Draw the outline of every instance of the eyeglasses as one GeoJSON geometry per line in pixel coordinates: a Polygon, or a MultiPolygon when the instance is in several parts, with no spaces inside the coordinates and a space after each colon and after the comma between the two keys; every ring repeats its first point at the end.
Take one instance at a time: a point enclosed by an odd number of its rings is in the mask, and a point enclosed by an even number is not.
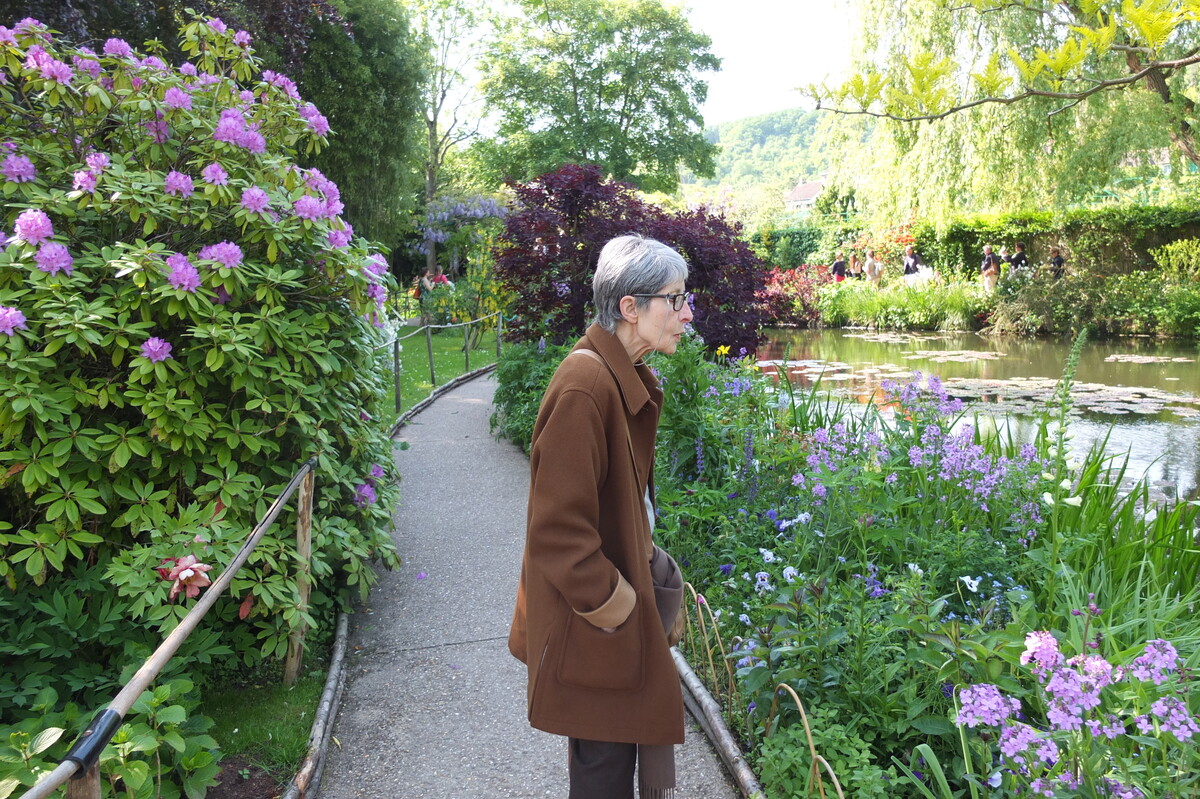
{"type": "Polygon", "coordinates": [[[643,298],[663,298],[669,303],[673,311],[679,312],[692,298],[692,294],[688,292],[683,293],[667,294],[632,294],[628,296],[643,298]]]}

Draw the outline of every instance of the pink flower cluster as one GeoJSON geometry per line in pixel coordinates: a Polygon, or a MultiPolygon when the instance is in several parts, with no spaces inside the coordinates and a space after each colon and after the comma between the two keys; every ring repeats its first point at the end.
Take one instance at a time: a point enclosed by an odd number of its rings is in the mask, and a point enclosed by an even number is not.
{"type": "Polygon", "coordinates": [[[961,707],[957,719],[958,724],[973,727],[980,725],[998,726],[1020,710],[1019,701],[1003,695],[995,685],[984,684],[963,687],[960,695],[961,707]]]}
{"type": "Polygon", "coordinates": [[[266,191],[257,186],[252,186],[244,190],[241,197],[241,205],[244,209],[253,213],[261,213],[265,211],[269,208],[269,197],[266,191]]]}
{"type": "Polygon", "coordinates": [[[181,196],[188,199],[194,192],[194,185],[191,177],[175,170],[171,170],[167,175],[165,179],[164,189],[167,194],[181,196]]]}
{"type": "Polygon", "coordinates": [[[102,51],[105,55],[117,58],[127,58],[132,56],[133,52],[132,47],[122,39],[118,38],[109,38],[104,45],[102,51]]]}
{"type": "Polygon", "coordinates": [[[94,192],[97,188],[99,177],[110,163],[110,157],[103,153],[94,152],[86,155],[85,162],[88,169],[75,172],[73,176],[73,188],[87,192],[94,192]]]}
{"type": "Polygon", "coordinates": [[[234,268],[240,265],[243,259],[243,252],[239,246],[229,241],[223,241],[216,244],[204,246],[197,256],[202,259],[214,261],[227,268],[234,268]]]}
{"type": "Polygon", "coordinates": [[[181,253],[175,253],[166,258],[166,263],[170,270],[167,279],[170,285],[177,289],[194,293],[199,288],[201,281],[199,273],[186,256],[181,253]]]}
{"type": "Polygon", "coordinates": [[[318,136],[324,136],[328,134],[330,130],[330,126],[326,117],[319,112],[315,105],[311,103],[304,103],[298,110],[299,114],[306,122],[309,128],[318,136]]]}
{"type": "Polygon", "coordinates": [[[31,46],[26,54],[25,69],[38,71],[42,78],[65,85],[69,85],[73,78],[73,70],[67,64],[52,57],[39,45],[31,46]]]}
{"type": "Polygon", "coordinates": [[[269,84],[277,87],[283,90],[288,97],[294,100],[299,100],[300,96],[296,85],[291,79],[286,76],[271,70],[264,70],[261,76],[263,81],[269,84]]]}
{"type": "Polygon", "coordinates": [[[214,162],[205,167],[201,173],[201,177],[207,182],[213,185],[225,185],[228,181],[229,175],[219,163],[214,162]]]}
{"type": "Polygon", "coordinates": [[[265,137],[258,131],[257,123],[249,123],[240,109],[230,108],[222,111],[218,122],[213,133],[213,138],[217,141],[232,143],[254,154],[265,153],[266,145],[265,137]]]}
{"type": "Polygon", "coordinates": [[[38,267],[42,271],[54,275],[61,271],[68,276],[73,271],[73,259],[65,245],[57,242],[44,242],[34,257],[38,267]]]}
{"type": "Polygon", "coordinates": [[[0,172],[6,180],[19,183],[24,182],[30,182],[36,179],[37,171],[31,159],[25,155],[9,154],[0,165],[0,172]]]}
{"type": "Polygon", "coordinates": [[[201,589],[210,585],[211,581],[206,573],[212,569],[211,565],[200,563],[194,555],[187,555],[179,558],[168,558],[163,560],[161,565],[156,569],[161,579],[174,582],[169,594],[169,600],[173,601],[182,590],[188,599],[197,597],[201,589]]]}
{"type": "Polygon", "coordinates": [[[26,322],[26,318],[22,312],[14,307],[4,306],[0,306],[0,333],[10,336],[14,336],[17,329],[28,329],[26,322]]]}
{"type": "Polygon", "coordinates": [[[88,74],[93,80],[98,79],[102,71],[99,61],[95,59],[95,52],[86,47],[79,47],[79,54],[73,56],[73,62],[75,69],[88,74]]]}
{"type": "Polygon", "coordinates": [[[159,337],[151,337],[141,346],[140,355],[151,362],[156,363],[172,358],[172,351],[173,347],[170,343],[159,337]]]}
{"type": "Polygon", "coordinates": [[[176,87],[172,87],[167,89],[164,95],[164,106],[170,109],[177,110],[190,110],[192,107],[192,98],[190,94],[181,88],[176,87]]]}
{"type": "Polygon", "coordinates": [[[52,223],[48,216],[41,210],[30,208],[19,214],[14,225],[14,234],[8,241],[19,241],[31,244],[36,244],[46,241],[52,237],[54,232],[52,223]]]}

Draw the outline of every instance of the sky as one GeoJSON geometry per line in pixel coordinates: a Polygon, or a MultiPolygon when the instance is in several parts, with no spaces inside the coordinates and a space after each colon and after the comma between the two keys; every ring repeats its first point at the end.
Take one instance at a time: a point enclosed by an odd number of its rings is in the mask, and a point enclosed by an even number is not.
{"type": "Polygon", "coordinates": [[[712,38],[712,52],[724,61],[720,73],[703,73],[709,84],[708,99],[702,108],[706,126],[808,104],[795,88],[823,81],[827,75],[843,75],[849,65],[851,10],[848,0],[678,0],[686,9],[693,28],[712,38]]]}

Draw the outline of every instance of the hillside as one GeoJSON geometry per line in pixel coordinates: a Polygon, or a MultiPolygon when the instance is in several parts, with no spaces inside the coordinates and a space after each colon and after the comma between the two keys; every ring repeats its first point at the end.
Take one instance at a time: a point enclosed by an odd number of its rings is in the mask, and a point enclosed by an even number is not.
{"type": "Polygon", "coordinates": [[[817,175],[822,170],[823,156],[813,149],[818,117],[817,112],[796,108],[723,123],[706,131],[706,138],[720,146],[721,150],[716,159],[716,173],[713,179],[701,179],[688,175],[683,182],[705,187],[721,187],[728,190],[744,190],[770,185],[793,185],[799,180],[817,175]]]}

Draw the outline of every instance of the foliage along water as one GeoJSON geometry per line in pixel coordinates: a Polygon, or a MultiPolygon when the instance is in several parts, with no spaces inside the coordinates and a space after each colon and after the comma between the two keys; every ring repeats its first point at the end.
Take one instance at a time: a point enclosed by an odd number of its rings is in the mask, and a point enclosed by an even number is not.
{"type": "MultiPolygon", "coordinates": [[[[905,376],[915,370],[940,375],[949,393],[970,401],[977,412],[995,414],[998,427],[1010,430],[1020,440],[1028,440],[1036,430],[1036,414],[1052,393],[1070,349],[1070,340],[991,338],[971,333],[888,333],[849,329],[841,330],[772,330],[758,353],[760,362],[786,360],[795,384],[808,387],[819,380],[832,393],[862,403],[879,401],[881,380],[905,376]]],[[[1106,451],[1115,456],[1129,455],[1128,477],[1136,479],[1148,473],[1153,486],[1167,496],[1194,500],[1200,493],[1200,349],[1198,343],[1138,338],[1089,341],[1082,352],[1074,394],[1076,412],[1070,426],[1072,452],[1081,453],[1107,438],[1106,451]]]]}

